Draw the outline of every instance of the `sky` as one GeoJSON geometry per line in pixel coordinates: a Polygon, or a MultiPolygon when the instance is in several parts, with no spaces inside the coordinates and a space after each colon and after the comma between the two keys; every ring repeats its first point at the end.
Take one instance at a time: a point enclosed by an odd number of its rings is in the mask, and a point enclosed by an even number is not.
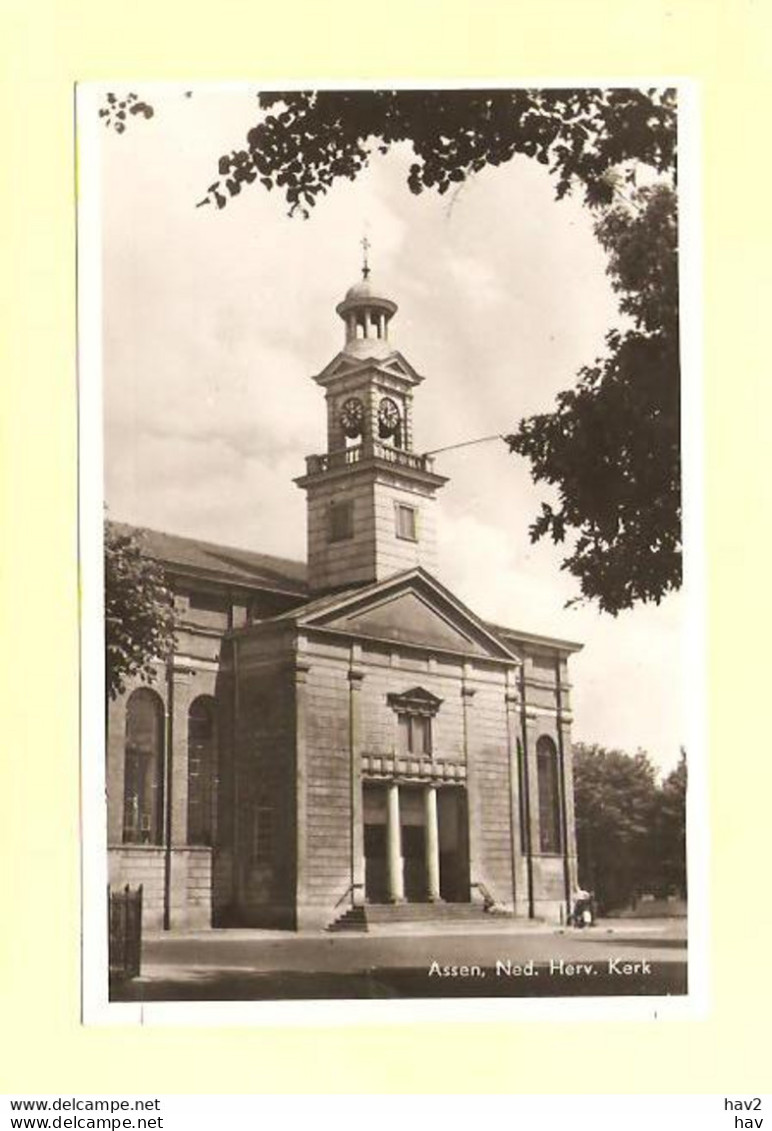
{"type": "MultiPolygon", "coordinates": [[[[292,481],[304,471],[304,456],[326,448],[324,392],[311,380],[342,348],[345,333],[334,307],[360,275],[363,235],[370,241],[371,279],[400,307],[390,326],[390,340],[425,378],[414,399],[414,448],[421,452],[512,430],[523,416],[552,410],[556,393],[575,384],[577,371],[603,354],[605,333],[620,319],[590,215],[576,196],[556,203],[548,171],[524,157],[481,172],[446,195],[409,193],[405,180],[412,155],[406,145],[377,158],[355,182],[338,182],[307,219],[288,217],[285,199],[254,185],[222,210],[195,206],[215,179],[218,156],[240,146],[258,113],[254,89],[135,88],[156,107],[153,119],[133,118],[124,134],[102,132],[101,168],[105,496],[111,518],[296,559],[305,559],[305,495],[292,481]]],[[[579,641],[585,646],[571,661],[574,740],[635,752],[642,748],[665,773],[675,765],[684,739],[681,706],[682,595],[611,617],[590,605],[564,607],[579,587],[560,567],[563,554],[549,542],[530,543],[528,529],[550,489],[532,484],[527,463],[498,440],[437,455],[435,469],[450,478],[439,501],[439,578],[480,616],[519,629],[579,641]]]]}

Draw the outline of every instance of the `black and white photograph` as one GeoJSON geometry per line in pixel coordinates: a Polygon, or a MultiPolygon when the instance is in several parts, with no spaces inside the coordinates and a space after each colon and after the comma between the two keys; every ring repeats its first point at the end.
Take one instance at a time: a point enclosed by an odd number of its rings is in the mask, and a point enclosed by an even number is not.
{"type": "MultiPolygon", "coordinates": [[[[342,1003],[358,1000],[529,1002],[687,1002],[694,956],[706,942],[687,903],[687,781],[704,774],[694,604],[700,569],[683,534],[701,489],[691,476],[689,427],[699,420],[699,383],[684,364],[684,151],[688,136],[684,89],[638,80],[613,84],[337,88],[119,82],[79,87],[79,284],[85,996],[131,1020],[163,1003],[342,1003]]],[[[707,847],[705,815],[689,804],[689,878],[707,847]]]]}

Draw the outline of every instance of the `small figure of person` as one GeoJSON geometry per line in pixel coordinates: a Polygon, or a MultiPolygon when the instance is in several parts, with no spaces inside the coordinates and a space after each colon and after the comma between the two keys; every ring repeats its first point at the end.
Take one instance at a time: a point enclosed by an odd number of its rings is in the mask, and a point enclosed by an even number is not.
{"type": "Polygon", "coordinates": [[[593,902],[592,894],[584,889],[577,888],[574,895],[574,902],[572,920],[575,926],[581,928],[592,925],[594,919],[592,906],[593,902]]]}

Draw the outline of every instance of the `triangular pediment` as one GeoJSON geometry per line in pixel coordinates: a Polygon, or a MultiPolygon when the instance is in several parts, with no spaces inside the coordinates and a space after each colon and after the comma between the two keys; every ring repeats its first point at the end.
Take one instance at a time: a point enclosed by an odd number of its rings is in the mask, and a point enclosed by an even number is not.
{"type": "Polygon", "coordinates": [[[342,350],[314,379],[317,383],[325,386],[338,379],[355,377],[364,373],[379,373],[405,382],[412,386],[421,382],[423,378],[410,364],[399,351],[394,350],[383,356],[355,356],[342,350]]]}
{"type": "Polygon", "coordinates": [[[443,700],[425,688],[418,686],[404,692],[387,694],[387,702],[394,710],[399,711],[432,716],[436,715],[442,704],[443,700]]]}
{"type": "Polygon", "coordinates": [[[315,608],[313,603],[297,618],[299,624],[341,632],[354,637],[420,646],[427,649],[516,662],[518,657],[469,610],[424,570],[416,569],[399,576],[335,598],[324,599],[315,608]]]}

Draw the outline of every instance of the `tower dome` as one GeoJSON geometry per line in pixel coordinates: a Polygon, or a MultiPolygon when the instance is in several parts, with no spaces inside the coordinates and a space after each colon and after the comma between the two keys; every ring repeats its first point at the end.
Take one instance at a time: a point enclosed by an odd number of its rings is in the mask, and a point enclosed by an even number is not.
{"type": "Polygon", "coordinates": [[[368,275],[348,289],[341,306],[351,303],[361,303],[376,302],[386,304],[396,310],[396,305],[390,300],[383,295],[379,293],[379,290],[370,279],[368,269],[368,275]]]}
{"type": "Polygon", "coordinates": [[[336,310],[346,326],[344,351],[362,356],[375,356],[392,352],[388,340],[388,324],[398,308],[394,301],[387,297],[366,277],[349,288],[343,301],[337,305],[336,310]]]}
{"type": "Polygon", "coordinates": [[[362,272],[362,279],[349,288],[342,302],[335,309],[347,327],[344,351],[362,356],[369,356],[391,352],[388,342],[388,323],[398,309],[397,304],[386,296],[371,280],[367,256],[369,242],[365,239],[363,243],[365,257],[362,272]]]}

